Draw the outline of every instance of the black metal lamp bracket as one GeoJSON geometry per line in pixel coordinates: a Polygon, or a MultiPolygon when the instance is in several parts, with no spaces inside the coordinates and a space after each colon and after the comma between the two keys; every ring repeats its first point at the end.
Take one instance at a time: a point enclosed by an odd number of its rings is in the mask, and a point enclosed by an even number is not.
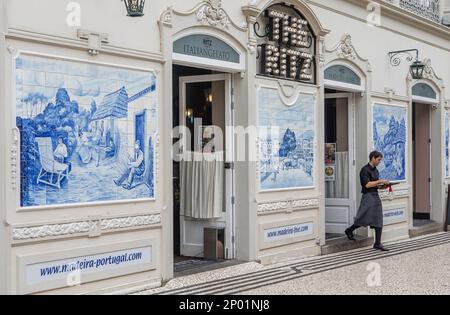
{"type": "Polygon", "coordinates": [[[414,57],[412,53],[414,52],[416,53],[416,57],[415,60],[418,61],[419,59],[419,53],[418,49],[410,49],[408,50],[403,50],[390,52],[388,53],[390,57],[390,64],[393,66],[399,66],[401,63],[401,55],[407,55],[406,59],[409,63],[410,62],[414,59],[414,57]]]}

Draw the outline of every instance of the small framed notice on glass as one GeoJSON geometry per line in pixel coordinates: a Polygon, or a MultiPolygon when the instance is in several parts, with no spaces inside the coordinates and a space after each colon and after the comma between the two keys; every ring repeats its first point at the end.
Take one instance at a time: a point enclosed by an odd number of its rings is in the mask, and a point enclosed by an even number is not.
{"type": "Polygon", "coordinates": [[[325,165],[328,166],[335,166],[336,164],[336,150],[337,146],[336,143],[326,143],[325,148],[325,165]]]}
{"type": "Polygon", "coordinates": [[[205,153],[214,153],[216,149],[215,144],[215,127],[213,126],[203,126],[202,129],[202,152],[205,153]]]}

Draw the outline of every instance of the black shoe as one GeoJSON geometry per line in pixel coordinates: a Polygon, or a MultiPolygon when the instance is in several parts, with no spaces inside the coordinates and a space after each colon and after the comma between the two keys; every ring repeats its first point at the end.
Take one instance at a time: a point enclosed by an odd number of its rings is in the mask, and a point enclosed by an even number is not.
{"type": "Polygon", "coordinates": [[[375,244],[373,247],[374,249],[382,251],[388,251],[390,250],[386,248],[381,244],[375,244]]]}
{"type": "Polygon", "coordinates": [[[345,233],[349,240],[356,241],[355,237],[354,236],[353,232],[351,232],[348,228],[347,230],[346,228],[345,233]]]}

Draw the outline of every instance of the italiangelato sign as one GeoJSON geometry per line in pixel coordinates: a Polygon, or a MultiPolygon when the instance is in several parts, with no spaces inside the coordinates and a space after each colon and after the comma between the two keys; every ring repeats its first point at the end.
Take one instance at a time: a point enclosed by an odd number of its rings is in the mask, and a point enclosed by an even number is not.
{"type": "Polygon", "coordinates": [[[174,46],[173,49],[174,53],[190,56],[227,62],[238,64],[240,64],[240,56],[232,47],[223,41],[213,36],[196,34],[184,37],[174,42],[174,46]]]}

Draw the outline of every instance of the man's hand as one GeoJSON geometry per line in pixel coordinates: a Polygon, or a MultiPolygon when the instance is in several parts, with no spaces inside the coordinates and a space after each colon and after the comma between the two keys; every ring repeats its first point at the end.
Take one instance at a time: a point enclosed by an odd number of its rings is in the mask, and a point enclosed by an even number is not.
{"type": "Polygon", "coordinates": [[[388,180],[379,180],[378,183],[379,181],[378,188],[381,189],[388,189],[390,184],[390,181],[388,180]]]}

